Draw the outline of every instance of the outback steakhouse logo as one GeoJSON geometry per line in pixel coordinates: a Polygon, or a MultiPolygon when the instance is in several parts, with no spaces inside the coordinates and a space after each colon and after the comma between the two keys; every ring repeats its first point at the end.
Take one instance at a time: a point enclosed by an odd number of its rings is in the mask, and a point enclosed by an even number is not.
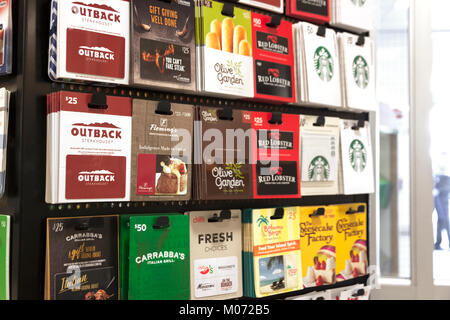
{"type": "Polygon", "coordinates": [[[94,59],[99,61],[100,62],[114,61],[115,60],[115,56],[114,52],[107,48],[99,47],[94,47],[80,46],[78,52],[79,55],[88,58],[94,59]]]}
{"type": "Polygon", "coordinates": [[[122,132],[120,128],[110,123],[96,123],[90,124],[76,123],[72,125],[71,134],[75,137],[93,138],[106,139],[122,139],[122,132]]]}
{"type": "Polygon", "coordinates": [[[115,173],[112,172],[107,170],[100,170],[98,171],[87,171],[79,172],[78,177],[78,181],[80,182],[84,182],[92,184],[103,183],[115,182],[115,173]]]}
{"type": "Polygon", "coordinates": [[[119,12],[111,7],[106,5],[92,4],[86,4],[82,2],[73,2],[72,13],[78,15],[88,18],[106,21],[117,23],[120,23],[120,16],[119,12]]]}

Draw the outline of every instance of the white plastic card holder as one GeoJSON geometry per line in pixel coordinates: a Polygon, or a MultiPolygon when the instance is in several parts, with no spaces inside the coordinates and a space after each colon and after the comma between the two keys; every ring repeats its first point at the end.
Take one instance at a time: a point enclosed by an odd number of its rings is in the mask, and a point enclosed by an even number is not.
{"type": "Polygon", "coordinates": [[[371,287],[369,286],[364,286],[363,284],[359,284],[354,286],[345,288],[345,290],[342,290],[339,295],[339,299],[340,301],[359,300],[368,300],[370,299],[371,287]]]}
{"type": "Polygon", "coordinates": [[[341,155],[343,179],[343,184],[344,194],[348,195],[361,194],[368,194],[374,192],[374,171],[372,146],[370,134],[370,124],[364,121],[364,127],[359,127],[359,121],[345,120],[341,120],[341,155]]]}
{"type": "Polygon", "coordinates": [[[339,145],[340,133],[340,119],[331,117],[324,117],[322,125],[318,125],[320,117],[314,116],[302,116],[301,121],[300,137],[301,176],[302,181],[301,188],[302,195],[310,196],[315,195],[331,195],[338,194],[339,190],[339,161],[340,149],[339,145]]]}
{"type": "Polygon", "coordinates": [[[344,33],[339,41],[342,47],[342,51],[343,74],[345,78],[345,86],[343,87],[345,91],[345,106],[350,109],[369,111],[376,111],[376,80],[375,67],[374,44],[373,39],[366,37],[362,38],[362,43],[358,43],[358,36],[344,33]]]}
{"type": "Polygon", "coordinates": [[[334,30],[327,28],[323,30],[324,34],[319,34],[319,27],[310,23],[302,22],[302,31],[304,47],[303,60],[307,81],[307,99],[310,104],[324,105],[335,107],[342,107],[341,91],[340,66],[339,52],[337,43],[336,34],[334,30]]]}

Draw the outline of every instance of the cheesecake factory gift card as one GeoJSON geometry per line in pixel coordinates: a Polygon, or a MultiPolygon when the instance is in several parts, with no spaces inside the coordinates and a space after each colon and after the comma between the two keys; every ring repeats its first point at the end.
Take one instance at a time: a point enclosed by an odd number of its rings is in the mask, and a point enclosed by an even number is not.
{"type": "Polygon", "coordinates": [[[135,85],[150,86],[156,88],[169,88],[173,91],[195,91],[196,87],[195,68],[196,63],[195,42],[195,18],[194,14],[195,8],[193,0],[166,1],[144,0],[132,0],[132,49],[133,55],[132,62],[133,72],[132,81],[135,85]]]}
{"type": "Polygon", "coordinates": [[[160,110],[161,102],[135,99],[133,103],[133,115],[132,126],[133,136],[131,164],[131,188],[130,193],[132,201],[159,200],[189,200],[191,196],[191,184],[193,172],[192,161],[192,142],[194,111],[191,105],[171,104],[170,111],[164,112],[160,110]]]}
{"type": "Polygon", "coordinates": [[[45,293],[45,300],[119,300],[118,255],[118,216],[99,216],[95,217],[59,218],[47,218],[47,239],[46,262],[45,293]]]}

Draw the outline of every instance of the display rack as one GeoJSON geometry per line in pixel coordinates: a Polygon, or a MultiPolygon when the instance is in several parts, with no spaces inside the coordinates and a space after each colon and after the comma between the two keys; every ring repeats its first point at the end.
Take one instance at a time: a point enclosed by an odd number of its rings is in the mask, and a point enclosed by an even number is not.
{"type": "MultiPolygon", "coordinates": [[[[369,195],[339,196],[310,196],[299,199],[242,200],[222,201],[127,202],[51,205],[45,203],[46,157],[46,137],[47,133],[46,94],[62,89],[71,91],[92,92],[100,90],[110,95],[118,95],[155,100],[166,100],[197,105],[217,106],[264,111],[281,111],[287,113],[339,117],[345,119],[363,120],[370,121],[368,113],[355,112],[285,105],[281,106],[243,101],[153,91],[129,87],[104,88],[84,85],[52,83],[47,75],[48,41],[50,14],[50,0],[16,0],[13,5],[14,41],[13,49],[14,57],[13,74],[2,78],[1,85],[12,91],[8,148],[7,178],[5,198],[0,202],[1,212],[12,216],[11,237],[11,299],[42,300],[44,295],[46,232],[46,219],[50,217],[71,217],[91,215],[118,214],[144,214],[219,209],[265,208],[285,206],[303,206],[352,203],[357,202],[367,203],[369,210],[368,220],[369,230],[373,214],[369,195]]],[[[368,276],[331,286],[311,289],[269,297],[277,299],[309,292],[365,282],[368,276]]]]}

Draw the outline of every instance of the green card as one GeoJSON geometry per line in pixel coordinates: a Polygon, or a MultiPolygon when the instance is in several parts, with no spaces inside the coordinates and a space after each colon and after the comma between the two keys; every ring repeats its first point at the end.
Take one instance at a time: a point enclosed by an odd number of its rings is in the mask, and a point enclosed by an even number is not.
{"type": "Polygon", "coordinates": [[[189,217],[184,215],[157,215],[153,216],[138,216],[130,217],[129,277],[128,300],[188,300],[190,296],[190,270],[189,247],[189,217]]]}
{"type": "Polygon", "coordinates": [[[9,265],[10,235],[10,216],[0,216],[0,300],[9,300],[9,265]]]}

